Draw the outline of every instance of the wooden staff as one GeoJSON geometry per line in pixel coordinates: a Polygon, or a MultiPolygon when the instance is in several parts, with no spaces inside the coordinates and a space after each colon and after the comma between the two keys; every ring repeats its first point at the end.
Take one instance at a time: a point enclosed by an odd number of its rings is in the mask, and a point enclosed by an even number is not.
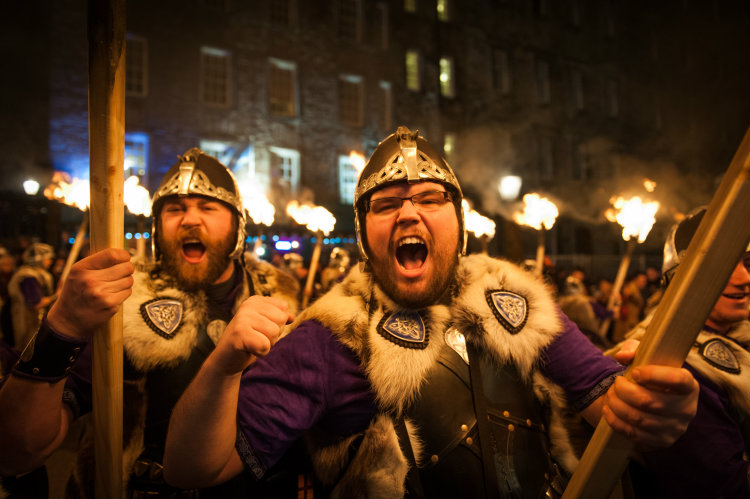
{"type": "MultiPolygon", "coordinates": [[[[612,312],[614,317],[618,317],[617,310],[619,301],[618,296],[623,285],[636,243],[636,239],[632,237],[627,241],[626,252],[621,261],[608,300],[607,309],[612,312]]],[[[607,317],[602,323],[599,330],[599,336],[606,339],[608,330],[613,317],[607,317]]]]}
{"type": "Polygon", "coordinates": [[[543,275],[544,262],[545,246],[545,229],[543,225],[542,225],[538,232],[538,241],[536,257],[536,269],[539,276],[543,275]]]}
{"type": "MultiPolygon", "coordinates": [[[[748,130],[706,212],[669,287],[660,303],[637,351],[633,362],[624,375],[628,377],[634,367],[651,364],[680,367],[684,361],[697,336],[746,248],[750,237],[750,130],[748,130]]],[[[625,469],[633,448],[632,443],[611,428],[602,417],[564,494],[563,499],[598,497],[608,497],[625,469]]]]}
{"type": "Polygon", "coordinates": [[[143,235],[145,231],[145,216],[141,215],[136,215],[137,229],[137,233],[141,236],[136,239],[136,255],[139,260],[144,260],[146,256],[146,241],[143,235]]]}
{"type": "Polygon", "coordinates": [[[81,224],[80,224],[73,244],[68,254],[65,265],[60,275],[59,284],[60,285],[64,282],[68,275],[73,263],[76,261],[88,228],[89,216],[88,209],[83,214],[83,218],[81,224]]]}
{"type": "MultiPolygon", "coordinates": [[[[90,209],[91,243],[93,252],[108,248],[123,248],[124,216],[124,111],[126,8],[126,0],[88,0],[89,85],[89,148],[91,203],[90,209]]],[[[123,357],[122,333],[123,317],[121,309],[93,335],[93,365],[92,372],[94,440],[95,448],[95,492],[97,497],[104,498],[124,497],[122,459],[123,357]]]]}
{"type": "Polygon", "coordinates": [[[306,307],[312,294],[315,275],[319,261],[321,252],[323,235],[322,231],[317,231],[316,244],[314,248],[310,266],[308,273],[303,295],[302,306],[303,310],[306,307]]]}

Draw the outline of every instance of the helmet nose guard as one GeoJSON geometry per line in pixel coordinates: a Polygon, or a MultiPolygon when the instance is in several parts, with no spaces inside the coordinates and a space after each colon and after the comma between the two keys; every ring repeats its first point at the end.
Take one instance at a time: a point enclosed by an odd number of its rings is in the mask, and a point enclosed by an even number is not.
{"type": "Polygon", "coordinates": [[[236,180],[230,170],[215,158],[206,154],[198,148],[191,148],[179,157],[178,161],[168,170],[152,200],[153,223],[152,228],[152,252],[156,261],[160,261],[161,255],[157,237],[158,221],[163,203],[166,198],[195,195],[211,198],[222,202],[230,206],[238,217],[235,247],[230,255],[232,259],[240,257],[244,251],[245,239],[246,211],[244,207],[236,180]]]}
{"type": "Polygon", "coordinates": [[[404,126],[399,126],[395,132],[379,143],[367,162],[359,177],[354,196],[355,227],[360,255],[363,264],[367,265],[369,258],[366,251],[367,246],[364,225],[366,213],[366,203],[373,192],[388,185],[405,182],[410,183],[429,181],[442,183],[452,195],[454,205],[459,222],[459,255],[466,254],[467,235],[461,202],[463,198],[460,186],[452,169],[441,155],[420,135],[418,129],[413,132],[404,126]]]}

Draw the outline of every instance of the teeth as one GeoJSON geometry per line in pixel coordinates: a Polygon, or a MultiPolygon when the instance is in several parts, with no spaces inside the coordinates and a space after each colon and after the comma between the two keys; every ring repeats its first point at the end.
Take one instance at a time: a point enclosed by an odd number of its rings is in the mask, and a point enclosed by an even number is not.
{"type": "Polygon", "coordinates": [[[197,238],[187,238],[183,240],[183,244],[197,243],[201,243],[201,241],[197,238]]]}
{"type": "Polygon", "coordinates": [[[411,236],[403,239],[399,241],[398,246],[399,247],[400,247],[407,244],[424,244],[424,240],[420,238],[415,236],[411,236]]]}

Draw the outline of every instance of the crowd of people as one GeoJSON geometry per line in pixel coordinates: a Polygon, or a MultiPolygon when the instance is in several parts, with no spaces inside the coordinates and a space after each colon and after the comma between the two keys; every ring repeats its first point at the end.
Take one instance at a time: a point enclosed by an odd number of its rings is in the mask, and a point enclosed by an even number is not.
{"type": "MultiPolygon", "coordinates": [[[[611,283],[601,280],[594,288],[580,268],[546,280],[514,263],[484,255],[466,255],[467,239],[460,182],[443,157],[419,134],[401,126],[376,147],[359,178],[354,201],[358,262],[344,248],[334,248],[318,275],[313,301],[300,309],[307,273],[302,256],[290,253],[271,264],[245,250],[245,214],[236,182],[227,167],[198,149],[189,149],[167,172],[153,198],[153,258],[138,261],[123,249],[106,249],[76,261],[63,283],[48,274],[55,250],[39,242],[29,246],[21,267],[5,275],[7,252],[0,255],[3,303],[23,302],[25,328],[16,334],[16,309],[9,310],[14,336],[4,334],[3,380],[0,389],[0,497],[39,497],[44,464],[65,439],[71,424],[92,410],[90,337],[121,306],[124,314],[124,497],[560,497],[581,453],[572,441],[571,413],[591,428],[602,418],[636,445],[631,476],[636,497],[749,497],[748,378],[739,374],[750,367],[750,251],[740,261],[683,368],[645,365],[622,377],[662,291],[662,277],[673,274],[699,217],[689,217],[665,244],[676,258],[666,259],[664,272],[651,268],[628,279],[610,311],[611,283]]],[[[85,431],[66,492],[71,497],[93,497],[93,441],[85,431]]]]}

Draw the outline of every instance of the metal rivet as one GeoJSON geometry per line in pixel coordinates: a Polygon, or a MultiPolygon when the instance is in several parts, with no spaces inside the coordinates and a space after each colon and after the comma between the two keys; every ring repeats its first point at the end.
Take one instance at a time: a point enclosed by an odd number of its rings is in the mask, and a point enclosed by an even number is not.
{"type": "Polygon", "coordinates": [[[81,350],[81,347],[75,347],[73,351],[77,353],[78,352],[81,350]]]}
{"type": "Polygon", "coordinates": [[[36,367],[32,369],[33,374],[39,374],[40,371],[38,367],[37,369],[36,367]]]}
{"type": "Polygon", "coordinates": [[[471,437],[467,437],[466,440],[466,444],[470,446],[473,445],[473,439],[471,437]]]}
{"type": "Polygon", "coordinates": [[[508,430],[511,432],[513,432],[515,428],[513,424],[509,424],[508,426],[508,430]]]}
{"type": "Polygon", "coordinates": [[[464,432],[468,431],[468,426],[464,424],[462,424],[460,428],[462,429],[460,430],[464,432]]]}
{"type": "Polygon", "coordinates": [[[433,455],[430,457],[430,461],[434,464],[437,463],[439,459],[438,455],[433,455]]]}
{"type": "Polygon", "coordinates": [[[506,416],[506,418],[510,416],[510,415],[509,411],[504,411],[503,414],[505,418],[506,416]]]}
{"type": "Polygon", "coordinates": [[[70,356],[68,360],[69,360],[70,363],[73,363],[75,361],[75,357],[74,356],[70,356]]]}

